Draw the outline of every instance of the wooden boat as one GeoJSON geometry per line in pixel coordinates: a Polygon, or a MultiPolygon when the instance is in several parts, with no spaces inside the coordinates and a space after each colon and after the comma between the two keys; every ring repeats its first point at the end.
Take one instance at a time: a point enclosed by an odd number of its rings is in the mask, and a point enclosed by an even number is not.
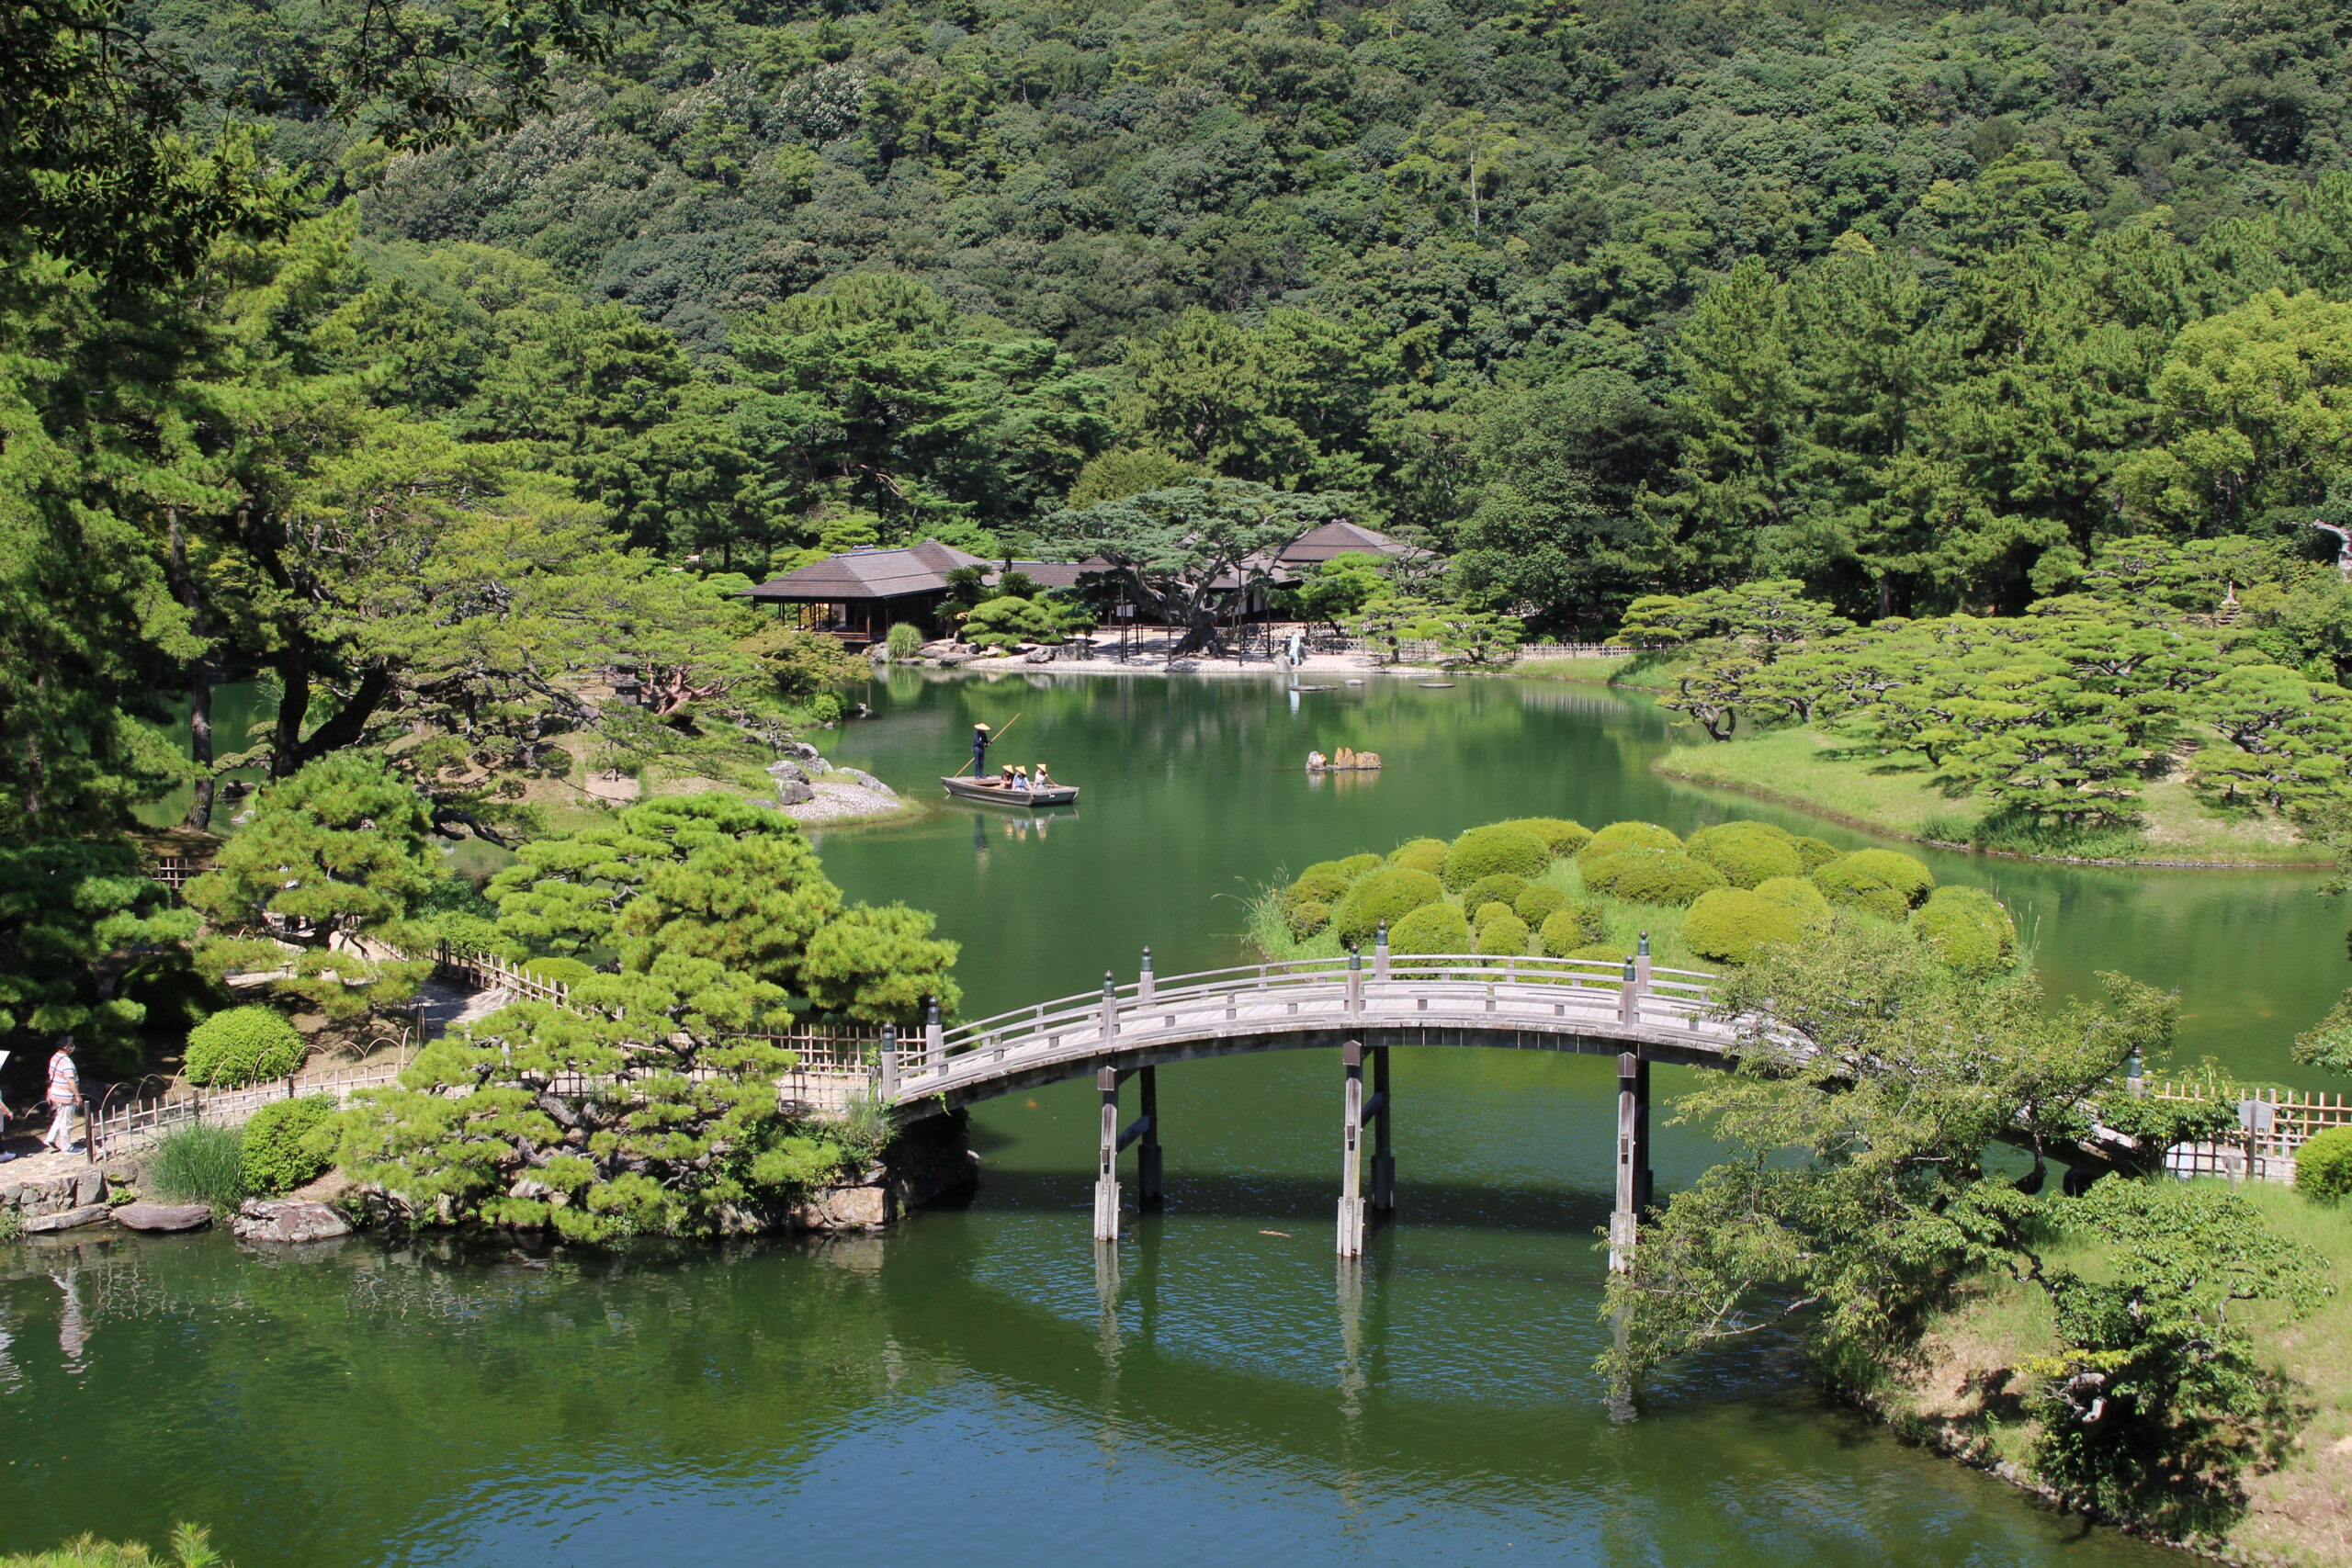
{"type": "Polygon", "coordinates": [[[984,784],[970,778],[944,776],[939,780],[948,795],[959,799],[1024,807],[1064,806],[1075,803],[1080,794],[1079,786],[1057,784],[1046,789],[1009,789],[999,785],[984,784]]]}

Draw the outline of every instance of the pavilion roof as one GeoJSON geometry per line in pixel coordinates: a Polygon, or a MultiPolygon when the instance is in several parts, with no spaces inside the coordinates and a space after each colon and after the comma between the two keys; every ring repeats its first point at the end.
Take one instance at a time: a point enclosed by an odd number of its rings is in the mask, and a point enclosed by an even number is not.
{"type": "Polygon", "coordinates": [[[903,548],[865,547],[843,552],[794,570],[750,590],[749,597],[756,601],[792,601],[833,602],[889,599],[946,590],[948,572],[966,567],[988,568],[988,560],[933,539],[903,548]]]}

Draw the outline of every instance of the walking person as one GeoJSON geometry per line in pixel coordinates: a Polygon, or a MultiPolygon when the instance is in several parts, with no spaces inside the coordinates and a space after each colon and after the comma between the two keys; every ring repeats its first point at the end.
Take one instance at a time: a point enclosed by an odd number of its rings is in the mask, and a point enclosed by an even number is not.
{"type": "Polygon", "coordinates": [[[76,1152],[72,1141],[74,1113],[82,1098],[74,1055],[74,1042],[71,1034],[63,1036],[49,1062],[46,1097],[51,1111],[51,1125],[43,1139],[44,1146],[60,1153],[76,1152]]]}

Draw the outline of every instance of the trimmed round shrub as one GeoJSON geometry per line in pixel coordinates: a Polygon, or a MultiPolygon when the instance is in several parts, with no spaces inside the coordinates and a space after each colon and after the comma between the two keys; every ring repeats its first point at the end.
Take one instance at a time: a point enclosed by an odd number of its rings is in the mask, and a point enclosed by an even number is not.
{"type": "Polygon", "coordinates": [[[332,1134],[322,1132],[336,1116],[336,1103],[327,1096],[309,1096],[285,1100],[273,1100],[257,1109],[243,1129],[242,1165],[246,1189],[254,1194],[266,1196],[283,1193],[322,1176],[333,1165],[329,1144],[332,1134]]]}
{"type": "Polygon", "coordinates": [[[1635,902],[1685,907],[1709,890],[1730,886],[1727,878],[1716,868],[1679,852],[1628,850],[1582,864],[1587,886],[1595,891],[1635,902]]]}
{"type": "Polygon", "coordinates": [[[1284,905],[1294,908],[1300,904],[1312,902],[1329,905],[1340,899],[1351,886],[1351,880],[1328,864],[1321,867],[1311,867],[1301,874],[1284,892],[1284,905]]]}
{"type": "Polygon", "coordinates": [[[1498,825],[1523,829],[1542,838],[1554,857],[1572,855],[1578,852],[1593,835],[1592,830],[1573,820],[1552,818],[1531,818],[1512,820],[1498,825]]]}
{"type": "Polygon", "coordinates": [[[1528,886],[1513,902],[1513,911],[1532,928],[1540,929],[1551,915],[1568,907],[1571,901],[1567,894],[1556,887],[1546,884],[1534,884],[1528,886]]]}
{"type": "Polygon", "coordinates": [[[1546,918],[1540,929],[1542,951],[1549,956],[1562,958],[1577,956],[1580,950],[1606,939],[1607,922],[1600,905],[1588,900],[1574,902],[1546,918]]]}
{"type": "Polygon", "coordinates": [[[195,1026],[187,1035],[184,1071],[190,1083],[233,1089],[292,1074],[303,1061],[307,1051],[302,1038],[284,1016],[267,1006],[247,1005],[217,1013],[195,1026]]]}
{"type": "Polygon", "coordinates": [[[1758,947],[1769,942],[1795,943],[1811,925],[1804,912],[1747,889],[1729,887],[1708,892],[1693,902],[1684,919],[1682,935],[1686,946],[1703,958],[1734,964],[1747,964],[1758,947]]]}
{"type": "Polygon", "coordinates": [[[1429,873],[1391,868],[1372,873],[1359,879],[1334,908],[1331,921],[1343,944],[1359,945],[1373,938],[1380,922],[1385,919],[1393,929],[1406,913],[1442,900],[1443,889],[1438,878],[1429,873]]]}
{"type": "Polygon", "coordinates": [[[1808,914],[1825,915],[1829,906],[1820,889],[1810,881],[1798,876],[1784,876],[1768,879],[1752,890],[1758,896],[1808,914]]]}
{"type": "Polygon", "coordinates": [[[1939,886],[1910,918],[1911,930],[1949,966],[1965,975],[1984,976],[2014,967],[2018,950],[2017,929],[2007,910],[1986,891],[1967,886],[1939,886]]]}
{"type": "Polygon", "coordinates": [[[521,966],[525,972],[545,980],[567,986],[593,977],[595,972],[593,966],[577,958],[561,955],[551,955],[530,959],[521,966]]]}
{"type": "Polygon", "coordinates": [[[1385,861],[1379,855],[1364,852],[1342,858],[1333,863],[1328,863],[1351,883],[1360,876],[1382,866],[1385,861]]]}
{"type": "Polygon", "coordinates": [[[1923,902],[1937,884],[1928,866],[1911,855],[1883,849],[1865,849],[1843,857],[1840,863],[1874,877],[1902,894],[1909,905],[1916,908],[1923,902]]]}
{"type": "Polygon", "coordinates": [[[1460,909],[1450,904],[1432,901],[1411,910],[1391,926],[1390,947],[1393,954],[1457,954],[1471,951],[1471,931],[1460,909]]]}
{"type": "Polygon", "coordinates": [[[1474,931],[1482,929],[1494,920],[1504,918],[1517,918],[1510,904],[1500,901],[1490,901],[1472,908],[1465,899],[1464,906],[1474,931]]]}
{"type": "Polygon", "coordinates": [[[1713,826],[1695,834],[1687,841],[1690,855],[1717,867],[1736,888],[1752,888],[1770,878],[1800,876],[1804,869],[1792,836],[1782,829],[1761,822],[1741,821],[1713,826]]]}
{"type": "Polygon", "coordinates": [[[1593,835],[1577,853],[1580,864],[1628,850],[1645,850],[1659,852],[1680,852],[1684,847],[1681,840],[1668,830],[1651,823],[1636,821],[1623,821],[1609,825],[1593,835]]]}
{"type": "Polygon", "coordinates": [[[1422,838],[1407,841],[1390,853],[1387,863],[1393,868],[1420,871],[1434,875],[1442,873],[1448,848],[1444,840],[1432,838],[1422,838]]]}
{"type": "Polygon", "coordinates": [[[2297,1148],[2295,1189],[2308,1198],[2333,1202],[2352,1194],[2352,1127],[2335,1127],[2318,1134],[2297,1148]]]}
{"type": "Polygon", "coordinates": [[[1525,829],[1509,824],[1495,824],[1469,829],[1453,840],[1445,858],[1442,875],[1448,889],[1468,888],[1485,877],[1505,873],[1528,879],[1543,872],[1553,857],[1545,840],[1525,829]]]}
{"type": "Polygon", "coordinates": [[[1462,903],[1464,909],[1475,916],[1481,906],[1491,903],[1512,905],[1529,886],[1526,878],[1510,874],[1498,874],[1481,878],[1462,894],[1462,903]]]}
{"type": "Polygon", "coordinates": [[[1911,857],[1888,851],[1868,850],[1847,855],[1815,871],[1810,877],[1831,902],[1847,905],[1897,922],[1906,919],[1914,905],[1933,886],[1933,878],[1925,866],[1911,857]]]}
{"type": "Polygon", "coordinates": [[[1845,852],[1826,840],[1811,837],[1798,837],[1792,840],[1800,856],[1804,868],[1804,874],[1808,875],[1820,867],[1843,857],[1845,852]]]}
{"type": "Polygon", "coordinates": [[[1331,921],[1332,911],[1329,904],[1310,900],[1291,906],[1284,918],[1287,927],[1294,940],[1302,942],[1309,940],[1328,928],[1331,921]]]}
{"type": "Polygon", "coordinates": [[[1482,955],[1501,956],[1517,956],[1525,954],[1528,949],[1529,931],[1528,925],[1502,905],[1493,904],[1486,908],[1498,912],[1495,919],[1480,920],[1476,934],[1476,952],[1482,955]]]}

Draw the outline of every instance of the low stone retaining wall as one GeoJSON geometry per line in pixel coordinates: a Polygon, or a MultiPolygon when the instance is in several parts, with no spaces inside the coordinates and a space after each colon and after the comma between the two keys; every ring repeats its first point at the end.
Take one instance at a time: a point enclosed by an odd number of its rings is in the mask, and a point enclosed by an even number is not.
{"type": "Polygon", "coordinates": [[[108,1167],[85,1166],[68,1173],[17,1181],[7,1179],[7,1167],[0,1167],[0,1211],[12,1212],[28,1232],[37,1232],[67,1227],[56,1223],[78,1211],[95,1207],[103,1211],[108,1189],[108,1167]]]}

